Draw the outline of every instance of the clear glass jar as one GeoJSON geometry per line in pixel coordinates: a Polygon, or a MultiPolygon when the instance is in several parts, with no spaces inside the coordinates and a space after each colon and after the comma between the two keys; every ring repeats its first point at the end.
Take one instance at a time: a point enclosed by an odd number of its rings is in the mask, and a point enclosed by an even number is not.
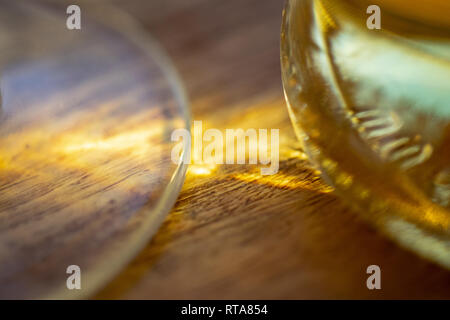
{"type": "MultiPolygon", "coordinates": [[[[284,11],[281,39],[281,58],[283,81],[289,112],[297,134],[309,158],[321,171],[325,180],[336,188],[337,192],[366,219],[404,246],[450,269],[450,31],[445,19],[429,19],[433,12],[413,12],[409,15],[407,6],[403,16],[395,11],[395,5],[381,7],[381,29],[369,29],[366,23],[368,16],[365,1],[337,0],[288,0],[284,11]]],[[[449,8],[444,2],[437,0],[437,4],[449,8]]],[[[394,0],[381,2],[395,4],[394,0]]]]}

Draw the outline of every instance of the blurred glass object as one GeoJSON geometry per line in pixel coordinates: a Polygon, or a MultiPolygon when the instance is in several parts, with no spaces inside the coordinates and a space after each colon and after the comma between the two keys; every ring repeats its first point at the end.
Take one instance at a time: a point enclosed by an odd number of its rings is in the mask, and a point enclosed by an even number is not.
{"type": "MultiPolygon", "coordinates": [[[[13,1],[0,0],[0,87],[2,94],[2,111],[0,122],[0,298],[88,298],[122,269],[147,242],[157,230],[176,199],[184,179],[186,165],[172,162],[171,153],[176,143],[171,141],[171,133],[177,129],[189,129],[189,116],[184,91],[170,60],[161,50],[158,44],[129,17],[103,1],[84,3],[81,14],[81,30],[71,30],[66,27],[66,7],[61,2],[13,1]],[[71,275],[69,266],[79,267],[81,271],[81,289],[68,290],[67,281],[71,275]]],[[[187,149],[180,149],[179,160],[184,159],[187,149]]]]}
{"type": "Polygon", "coordinates": [[[438,0],[420,3],[422,9],[415,2],[395,1],[381,1],[381,29],[369,29],[366,22],[370,15],[366,11],[370,1],[320,0],[288,0],[284,11],[281,39],[281,58],[283,81],[288,108],[295,130],[309,158],[321,171],[325,180],[332,185],[341,196],[364,217],[400,244],[450,269],[450,27],[448,21],[450,5],[447,1],[438,0]]]}

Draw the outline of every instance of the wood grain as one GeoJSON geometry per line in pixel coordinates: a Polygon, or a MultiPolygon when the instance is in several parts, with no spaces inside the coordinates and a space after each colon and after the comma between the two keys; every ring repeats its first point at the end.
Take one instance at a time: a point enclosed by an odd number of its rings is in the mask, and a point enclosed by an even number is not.
{"type": "Polygon", "coordinates": [[[352,213],[332,194],[300,155],[288,117],[282,93],[279,65],[279,36],[282,0],[185,0],[116,1],[117,5],[138,18],[151,33],[159,39],[175,62],[184,80],[191,99],[193,118],[215,128],[279,128],[281,149],[280,173],[269,178],[258,177],[258,168],[251,166],[220,166],[212,169],[210,175],[199,175],[191,168],[176,205],[155,237],[127,268],[95,297],[100,299],[121,298],[129,299],[218,298],[357,298],[450,298],[450,273],[403,250],[381,236],[352,213]],[[369,291],[366,287],[366,267],[372,264],[380,265],[382,272],[382,291],[369,291]]]}
{"type": "Polygon", "coordinates": [[[0,0],[0,65],[2,101],[0,119],[0,298],[73,298],[97,290],[99,283],[103,284],[129,260],[156,229],[173,203],[175,197],[164,197],[167,185],[175,186],[184,176],[173,177],[178,166],[170,160],[171,143],[170,134],[175,128],[184,128],[184,120],[175,95],[159,62],[121,33],[129,27],[122,21],[118,21],[121,30],[96,22],[85,12],[82,32],[67,30],[65,22],[65,10],[50,11],[26,2],[9,3],[0,0]],[[69,265],[78,265],[84,274],[82,281],[83,291],[66,289],[66,270],[69,265]],[[10,26],[17,26],[13,33],[10,26]]]}

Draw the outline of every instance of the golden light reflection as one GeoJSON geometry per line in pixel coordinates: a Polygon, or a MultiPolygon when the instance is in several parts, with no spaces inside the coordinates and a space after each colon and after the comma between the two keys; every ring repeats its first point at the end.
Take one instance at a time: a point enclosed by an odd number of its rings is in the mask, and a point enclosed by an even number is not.
{"type": "Polygon", "coordinates": [[[304,189],[321,193],[328,193],[333,192],[333,188],[315,180],[307,179],[302,179],[295,175],[288,175],[281,173],[275,175],[267,176],[261,175],[257,173],[240,173],[232,176],[237,179],[242,181],[273,186],[279,188],[300,189],[304,189]]]}
{"type": "Polygon", "coordinates": [[[0,195],[0,206],[22,201],[22,210],[32,212],[34,208],[45,210],[58,204],[62,205],[66,203],[87,212],[94,210],[103,198],[111,197],[106,190],[110,191],[117,203],[129,201],[136,189],[144,193],[152,189],[151,184],[165,185],[163,180],[170,181],[170,167],[175,167],[170,158],[171,143],[162,141],[169,139],[165,133],[167,122],[163,115],[155,113],[154,109],[140,109],[125,117],[114,115],[114,111],[118,108],[117,104],[107,104],[67,114],[58,118],[49,115],[43,120],[38,117],[26,126],[18,126],[14,120],[22,121],[22,117],[13,118],[1,128],[4,134],[0,135],[0,186],[3,190],[0,195]],[[91,195],[99,190],[103,190],[103,197],[86,198],[91,195]],[[34,190],[33,197],[29,190],[34,190]],[[103,119],[98,122],[94,119],[103,119]]]}
{"type": "Polygon", "coordinates": [[[187,174],[190,175],[202,176],[206,176],[210,175],[216,171],[217,167],[217,165],[211,164],[193,164],[188,167],[188,169],[187,174]]]}
{"type": "Polygon", "coordinates": [[[125,151],[130,155],[142,157],[149,156],[156,156],[160,151],[156,142],[160,140],[163,129],[163,121],[154,121],[143,124],[136,128],[117,128],[117,133],[106,136],[102,134],[92,134],[85,127],[76,127],[59,134],[49,135],[42,132],[46,129],[41,130],[33,129],[8,135],[7,140],[2,139],[2,148],[0,145],[0,167],[14,169],[22,172],[33,171],[40,176],[45,172],[38,169],[47,166],[63,168],[82,168],[89,171],[95,172],[95,168],[88,166],[94,161],[111,157],[125,151]],[[89,160],[85,164],[83,160],[89,160]],[[38,165],[34,168],[33,163],[38,165]]]}
{"type": "MultiPolygon", "coordinates": [[[[66,147],[61,148],[64,152],[69,153],[89,150],[93,149],[100,150],[111,150],[118,151],[133,148],[137,150],[142,149],[147,149],[150,139],[161,134],[163,128],[160,126],[156,128],[153,123],[153,128],[149,129],[133,130],[135,131],[121,133],[114,136],[101,139],[97,139],[93,141],[89,141],[73,144],[67,143],[66,147]]],[[[69,140],[80,141],[86,138],[82,135],[76,136],[78,137],[71,136],[69,140]]]]}
{"type": "MultiPolygon", "coordinates": [[[[192,138],[191,145],[191,160],[188,174],[203,176],[209,175],[215,172],[218,167],[224,164],[246,164],[255,165],[259,163],[270,163],[265,166],[269,167],[273,156],[272,151],[272,128],[264,128],[260,129],[260,126],[250,127],[251,120],[258,118],[256,115],[261,116],[261,111],[256,113],[251,111],[252,117],[245,117],[227,128],[218,129],[203,121],[194,121],[191,134],[192,138]]],[[[276,151],[280,146],[278,138],[279,129],[275,129],[277,138],[276,143],[276,151]]],[[[301,151],[290,151],[296,157],[302,157],[301,151]]],[[[274,160],[279,161],[279,153],[274,160]]]]}

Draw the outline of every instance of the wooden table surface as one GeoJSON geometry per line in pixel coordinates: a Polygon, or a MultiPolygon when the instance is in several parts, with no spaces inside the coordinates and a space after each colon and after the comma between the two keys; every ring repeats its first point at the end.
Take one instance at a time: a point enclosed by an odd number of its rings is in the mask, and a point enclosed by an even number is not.
{"type": "Polygon", "coordinates": [[[117,5],[132,14],[160,41],[174,61],[185,83],[190,100],[194,120],[202,120],[204,128],[280,128],[280,171],[276,176],[260,177],[258,167],[249,165],[223,165],[216,167],[191,166],[185,184],[176,204],[158,233],[140,254],[108,285],[93,298],[103,299],[172,299],[187,298],[191,299],[342,298],[450,298],[450,273],[400,248],[377,233],[343,205],[301,157],[287,113],[282,93],[279,62],[279,33],[283,0],[171,0],[131,1],[113,0],[117,5]],[[366,287],[366,267],[372,264],[380,265],[382,274],[382,289],[370,291],[366,287]]]}

